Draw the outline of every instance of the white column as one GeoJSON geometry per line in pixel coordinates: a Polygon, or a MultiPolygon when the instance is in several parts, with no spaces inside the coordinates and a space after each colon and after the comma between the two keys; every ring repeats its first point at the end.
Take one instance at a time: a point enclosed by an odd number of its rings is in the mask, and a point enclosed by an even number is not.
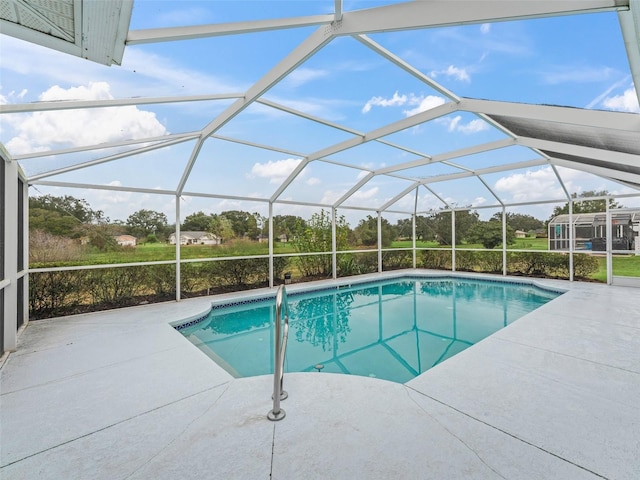
{"type": "Polygon", "coordinates": [[[412,218],[412,256],[413,268],[416,269],[417,265],[416,244],[416,215],[417,214],[413,213],[412,218]]]}
{"type": "Polygon", "coordinates": [[[570,198],[568,207],[569,209],[569,280],[572,281],[574,280],[574,256],[575,228],[573,218],[573,200],[570,198]]]}
{"type": "Polygon", "coordinates": [[[18,194],[18,170],[16,162],[5,162],[5,195],[4,202],[5,208],[4,251],[5,283],[8,282],[4,289],[4,351],[15,351],[17,344],[17,316],[18,312],[17,303],[17,295],[18,237],[17,232],[19,227],[17,202],[18,194]]]}
{"type": "Polygon", "coordinates": [[[269,206],[268,213],[269,217],[268,222],[269,234],[268,238],[269,258],[269,287],[274,287],[274,260],[273,256],[274,250],[274,244],[273,221],[273,203],[269,201],[269,206]]]}
{"type": "Polygon", "coordinates": [[[502,250],[503,270],[503,276],[507,276],[507,229],[506,212],[506,208],[503,204],[502,209],[502,242],[503,246],[502,250]]]}
{"type": "Polygon", "coordinates": [[[337,278],[337,252],[336,254],[337,246],[337,240],[336,223],[337,209],[334,207],[332,207],[332,278],[335,279],[337,278]]]}
{"type": "Polygon", "coordinates": [[[609,198],[606,198],[606,250],[607,272],[607,284],[611,285],[613,282],[612,247],[612,230],[611,215],[609,203],[609,198]]]}
{"type": "Polygon", "coordinates": [[[175,232],[176,262],[176,301],[180,301],[181,297],[181,269],[180,256],[181,252],[180,245],[180,233],[181,231],[180,226],[181,222],[180,201],[180,195],[176,195],[175,200],[176,203],[175,208],[176,215],[175,226],[175,232]]]}
{"type": "Polygon", "coordinates": [[[456,252],[455,247],[456,243],[456,239],[455,216],[455,210],[451,210],[451,223],[452,223],[451,227],[452,237],[451,245],[452,265],[452,271],[456,271],[456,255],[455,257],[456,252]]]}
{"type": "Polygon", "coordinates": [[[381,219],[382,221],[381,213],[382,212],[378,211],[377,224],[377,235],[378,257],[378,272],[383,272],[382,255],[382,224],[381,219]]]}

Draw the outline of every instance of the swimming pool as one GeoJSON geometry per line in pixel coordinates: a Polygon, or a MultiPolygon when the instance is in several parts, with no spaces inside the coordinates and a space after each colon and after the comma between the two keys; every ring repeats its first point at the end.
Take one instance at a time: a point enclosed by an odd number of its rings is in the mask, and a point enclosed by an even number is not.
{"type": "MultiPolygon", "coordinates": [[[[314,371],[362,375],[404,383],[557,297],[561,292],[539,288],[531,284],[464,279],[453,277],[405,277],[289,294],[290,326],[285,366],[285,371],[308,372],[314,371]]],[[[182,334],[236,378],[273,373],[275,300],[271,297],[215,306],[207,316],[198,320],[174,325],[182,334]]]]}

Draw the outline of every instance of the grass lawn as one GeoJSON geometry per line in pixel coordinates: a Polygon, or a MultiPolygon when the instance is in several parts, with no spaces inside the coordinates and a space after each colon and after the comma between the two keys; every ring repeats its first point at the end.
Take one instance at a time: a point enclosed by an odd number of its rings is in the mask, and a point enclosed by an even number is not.
{"type": "MultiPolygon", "coordinates": [[[[618,276],[640,277],[640,256],[630,255],[613,256],[613,275],[618,276]]],[[[606,267],[606,255],[598,256],[599,264],[599,270],[590,277],[601,282],[606,282],[607,278],[606,267]]]]}
{"type": "MultiPolygon", "coordinates": [[[[175,260],[176,249],[174,245],[159,243],[151,243],[111,252],[93,252],[85,254],[82,259],[75,262],[65,262],[65,265],[90,265],[128,263],[151,261],[166,261],[175,260]]],[[[209,258],[233,256],[268,255],[268,244],[248,241],[240,241],[224,245],[214,246],[201,245],[185,246],[181,247],[181,259],[209,258]]],[[[621,255],[613,257],[613,274],[617,276],[625,276],[640,277],[640,256],[630,255],[621,255]]],[[[525,238],[516,240],[515,244],[509,246],[509,250],[546,250],[548,243],[546,238],[525,238]]],[[[597,256],[599,263],[599,270],[590,277],[597,281],[606,282],[606,256],[597,256]]],[[[294,246],[290,243],[275,242],[274,247],[274,254],[281,254],[296,253],[294,246]]],[[[442,246],[433,241],[416,241],[417,248],[448,248],[448,246],[442,246]]],[[[412,248],[412,241],[396,241],[392,243],[391,248],[412,248]]],[[[463,244],[456,247],[460,249],[471,248],[484,248],[479,244],[463,244]]]]}
{"type": "MultiPolygon", "coordinates": [[[[144,262],[151,261],[165,261],[176,260],[176,246],[163,243],[148,243],[109,252],[89,252],[84,254],[81,259],[74,262],[65,262],[65,265],[91,265],[144,262]]],[[[211,258],[229,256],[268,255],[268,243],[248,242],[241,241],[223,245],[198,245],[182,246],[180,251],[181,259],[211,258]]],[[[292,244],[278,242],[274,244],[274,254],[289,253],[296,253],[292,244]]]]}

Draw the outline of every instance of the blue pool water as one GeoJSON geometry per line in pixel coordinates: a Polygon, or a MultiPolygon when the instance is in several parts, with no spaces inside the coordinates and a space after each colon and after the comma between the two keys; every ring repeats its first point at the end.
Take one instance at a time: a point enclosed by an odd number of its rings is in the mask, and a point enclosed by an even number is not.
{"type": "MultiPolygon", "coordinates": [[[[557,297],[560,293],[542,289],[530,285],[448,278],[409,278],[320,290],[311,293],[289,294],[290,326],[285,371],[307,372],[316,370],[316,365],[322,365],[321,371],[376,377],[402,383],[411,379],[557,297]]],[[[215,307],[206,318],[194,325],[178,328],[182,334],[234,376],[243,377],[273,373],[275,299],[271,298],[238,305],[215,307]]]]}

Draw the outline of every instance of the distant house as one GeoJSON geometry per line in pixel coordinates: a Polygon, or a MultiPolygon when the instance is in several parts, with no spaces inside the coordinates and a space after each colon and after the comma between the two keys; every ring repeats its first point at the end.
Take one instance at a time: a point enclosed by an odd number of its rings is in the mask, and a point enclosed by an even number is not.
{"type": "Polygon", "coordinates": [[[515,233],[515,237],[518,238],[526,238],[527,234],[525,231],[520,230],[516,230],[515,233]]]}
{"type": "MultiPolygon", "coordinates": [[[[212,233],[201,231],[185,231],[180,233],[180,245],[218,245],[222,243],[222,238],[212,233]]],[[[176,236],[173,232],[169,237],[169,244],[176,244],[176,236]]]]}
{"type": "Polygon", "coordinates": [[[284,233],[278,236],[278,241],[282,243],[284,243],[288,242],[288,239],[287,234],[284,233]]]}
{"type": "Polygon", "coordinates": [[[118,244],[118,245],[123,246],[136,246],[137,244],[137,238],[133,236],[129,235],[117,235],[119,236],[114,236],[114,238],[118,244]]]}

